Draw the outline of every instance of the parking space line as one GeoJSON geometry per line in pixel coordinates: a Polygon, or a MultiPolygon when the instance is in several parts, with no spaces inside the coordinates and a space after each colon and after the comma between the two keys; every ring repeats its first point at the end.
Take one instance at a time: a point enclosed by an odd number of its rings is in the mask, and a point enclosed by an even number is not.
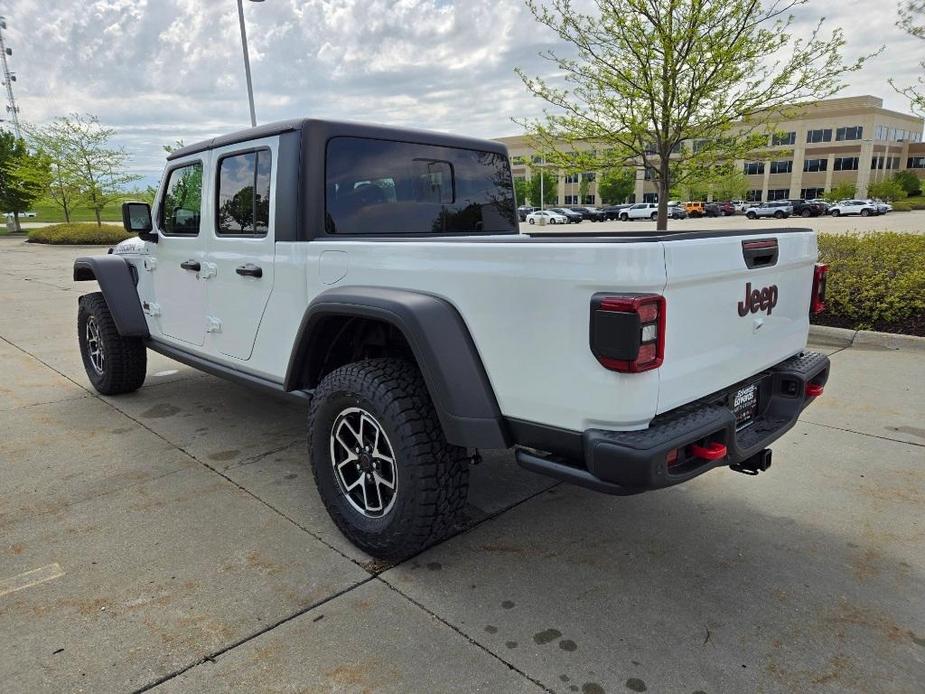
{"type": "Polygon", "coordinates": [[[57,562],[49,565],[25,572],[12,577],[0,580],[0,597],[24,589],[49,581],[62,577],[65,573],[57,562]]]}

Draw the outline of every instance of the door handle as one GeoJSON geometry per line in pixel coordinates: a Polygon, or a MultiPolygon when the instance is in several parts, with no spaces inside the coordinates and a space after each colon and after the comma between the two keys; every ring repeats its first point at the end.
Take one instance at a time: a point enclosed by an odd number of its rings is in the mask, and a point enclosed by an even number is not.
{"type": "Polygon", "coordinates": [[[198,272],[201,268],[200,262],[195,260],[187,260],[180,264],[181,268],[186,270],[198,272]]]}
{"type": "Polygon", "coordinates": [[[262,277],[262,268],[252,263],[246,264],[236,268],[236,273],[243,276],[249,276],[257,278],[262,277]]]}

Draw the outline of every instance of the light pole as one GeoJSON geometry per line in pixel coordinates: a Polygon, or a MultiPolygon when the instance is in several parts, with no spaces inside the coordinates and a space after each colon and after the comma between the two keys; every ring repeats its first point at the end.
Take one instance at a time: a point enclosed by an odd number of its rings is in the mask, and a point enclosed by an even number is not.
{"type": "MultiPolygon", "coordinates": [[[[253,128],[256,126],[256,118],[251,75],[247,41],[243,7],[243,0],[237,0],[239,21],[242,43],[245,72],[249,103],[251,124],[253,128]]],[[[263,2],[263,0],[249,0],[252,2],[263,2]]]]}

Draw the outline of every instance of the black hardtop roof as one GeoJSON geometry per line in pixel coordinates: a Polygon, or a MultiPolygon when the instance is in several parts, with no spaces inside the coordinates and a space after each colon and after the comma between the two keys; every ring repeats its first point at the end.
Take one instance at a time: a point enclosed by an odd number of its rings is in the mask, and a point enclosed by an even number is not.
{"type": "Polygon", "coordinates": [[[321,137],[326,139],[338,136],[350,136],[401,141],[500,153],[507,156],[507,148],[500,142],[449,134],[447,133],[356,122],[306,118],[300,118],[275,122],[244,129],[191,144],[175,150],[168,155],[167,160],[173,160],[210,149],[300,130],[308,137],[321,137]]]}

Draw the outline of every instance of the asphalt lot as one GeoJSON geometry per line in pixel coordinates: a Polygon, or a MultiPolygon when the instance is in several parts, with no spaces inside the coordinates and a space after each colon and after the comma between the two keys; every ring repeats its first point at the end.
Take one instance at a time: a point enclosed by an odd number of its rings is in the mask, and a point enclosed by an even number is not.
{"type": "Polygon", "coordinates": [[[7,691],[125,691],[154,687],[163,691],[494,692],[922,692],[925,663],[925,353],[852,348],[832,351],[833,373],[825,394],[775,448],[774,467],[756,478],[718,469],[679,487],[635,497],[611,498],[521,472],[507,453],[489,455],[474,469],[467,530],[394,568],[377,564],[345,542],[325,514],[306,466],[303,410],[196,372],[151,353],[146,385],[135,394],[107,399],[91,393],[76,349],[76,297],[94,287],[70,282],[72,257],[105,249],[36,247],[4,237],[0,241],[0,617],[0,689],[7,691]]]}
{"type": "MultiPolygon", "coordinates": [[[[813,218],[791,217],[784,220],[768,219],[749,220],[743,215],[725,217],[676,220],[669,220],[668,230],[707,230],[722,229],[735,230],[757,228],[778,228],[782,226],[812,228],[819,232],[838,233],[861,231],[895,231],[909,233],[925,233],[925,209],[906,212],[896,212],[874,217],[846,216],[840,217],[822,216],[813,218]]],[[[557,225],[543,227],[521,223],[520,228],[523,233],[539,233],[543,231],[564,232],[591,232],[614,231],[625,232],[654,231],[655,223],[649,220],[628,222],[612,221],[600,223],[585,221],[579,224],[557,225]]]]}

